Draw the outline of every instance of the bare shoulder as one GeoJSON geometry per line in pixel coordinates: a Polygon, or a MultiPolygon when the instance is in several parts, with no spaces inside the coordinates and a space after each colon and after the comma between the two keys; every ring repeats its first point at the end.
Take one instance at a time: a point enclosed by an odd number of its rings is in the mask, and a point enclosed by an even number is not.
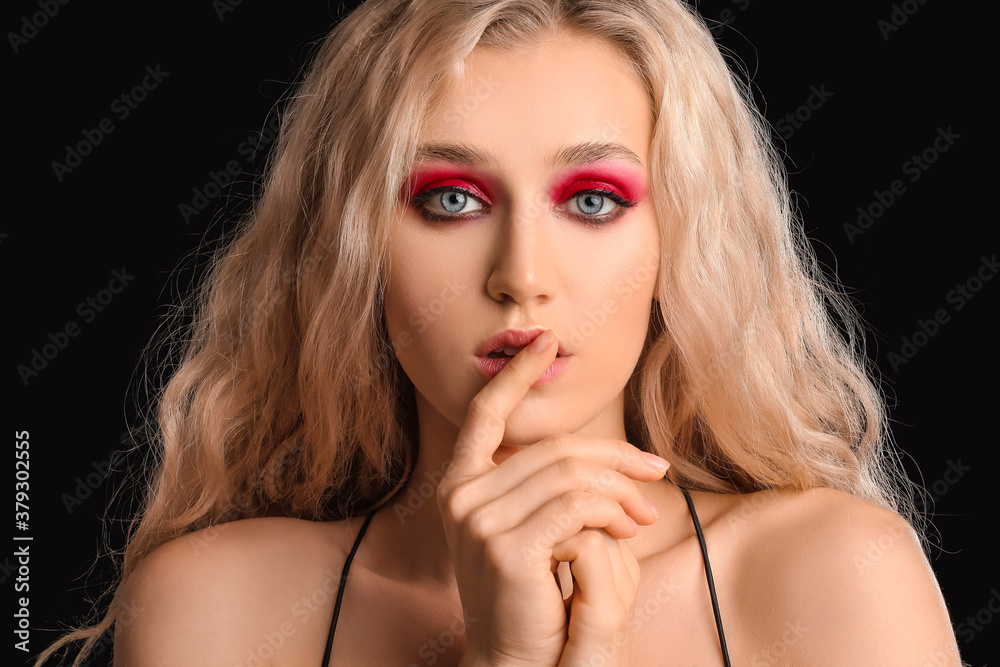
{"type": "Polygon", "coordinates": [[[730,535],[740,535],[732,543],[738,554],[733,566],[740,585],[733,593],[739,608],[749,614],[745,639],[753,645],[745,656],[759,664],[873,664],[960,665],[957,645],[941,592],[917,536],[908,522],[896,513],[844,492],[828,489],[764,492],[737,497],[719,517],[730,535]]]}
{"type": "Polygon", "coordinates": [[[323,642],[346,553],[345,546],[352,534],[347,522],[320,523],[289,518],[269,517],[235,521],[196,531],[161,545],[141,561],[119,591],[122,612],[115,633],[115,665],[137,667],[184,664],[242,664],[254,656],[260,665],[296,664],[304,656],[322,656],[323,642]]]}

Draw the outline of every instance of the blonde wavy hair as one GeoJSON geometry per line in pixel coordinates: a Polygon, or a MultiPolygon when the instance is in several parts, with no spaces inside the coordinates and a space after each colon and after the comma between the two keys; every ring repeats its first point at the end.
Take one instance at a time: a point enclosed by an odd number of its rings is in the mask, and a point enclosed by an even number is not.
{"type": "MultiPolygon", "coordinates": [[[[648,92],[655,121],[650,155],[649,192],[660,220],[662,253],[658,301],[653,303],[646,346],[627,389],[626,420],[630,441],[671,461],[670,480],[690,488],[723,493],[827,487],[851,493],[913,519],[911,502],[889,440],[882,397],[868,375],[859,320],[841,291],[824,276],[790,206],[782,162],[772,145],[769,126],[752,104],[749,86],[731,72],[703,20],[681,0],[370,0],[343,18],[321,46],[304,81],[291,98],[259,198],[234,239],[214,258],[211,273],[189,303],[194,323],[179,330],[170,344],[183,348],[176,370],[157,397],[157,446],[141,509],[133,523],[115,591],[153,549],[182,534],[231,520],[269,515],[332,520],[359,514],[384,502],[406,484],[417,450],[413,387],[391,354],[382,308],[387,242],[425,118],[443,87],[461,76],[461,61],[479,44],[509,50],[558,29],[615,44],[648,92]]],[[[115,597],[98,623],[67,633],[38,657],[37,666],[70,641],[87,640],[72,664],[78,667],[124,610],[115,597]]]]}

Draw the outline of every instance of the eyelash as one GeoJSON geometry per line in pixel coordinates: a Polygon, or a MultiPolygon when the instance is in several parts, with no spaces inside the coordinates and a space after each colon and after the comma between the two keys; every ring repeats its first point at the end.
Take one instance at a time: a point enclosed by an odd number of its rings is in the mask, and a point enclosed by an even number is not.
{"type": "MultiPolygon", "coordinates": [[[[426,210],[422,207],[432,197],[448,192],[459,192],[478,201],[485,206],[489,206],[471,191],[457,186],[443,186],[422,192],[413,199],[413,204],[420,214],[427,219],[436,222],[446,222],[481,217],[487,210],[480,210],[465,214],[442,214],[426,210]]],[[[595,194],[609,199],[617,205],[620,210],[598,216],[594,215],[572,214],[589,227],[598,229],[609,224],[624,214],[624,210],[636,206],[638,202],[624,198],[613,192],[607,190],[588,188],[576,192],[564,201],[568,201],[587,194],[595,194]]]]}

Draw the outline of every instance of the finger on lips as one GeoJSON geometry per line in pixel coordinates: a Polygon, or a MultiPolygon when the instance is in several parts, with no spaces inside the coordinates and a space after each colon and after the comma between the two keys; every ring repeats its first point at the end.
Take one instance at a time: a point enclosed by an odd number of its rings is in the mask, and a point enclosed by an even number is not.
{"type": "Polygon", "coordinates": [[[531,385],[546,369],[558,351],[558,346],[552,346],[555,337],[551,330],[546,330],[529,345],[524,348],[472,399],[458,438],[452,464],[449,468],[453,477],[477,476],[494,468],[493,455],[502,441],[506,420],[526,394],[531,385]]]}

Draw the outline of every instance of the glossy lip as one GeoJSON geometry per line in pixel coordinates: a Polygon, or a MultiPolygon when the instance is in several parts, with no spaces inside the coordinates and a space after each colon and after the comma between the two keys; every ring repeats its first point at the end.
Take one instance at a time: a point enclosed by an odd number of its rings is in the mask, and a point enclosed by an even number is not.
{"type": "MultiPolygon", "coordinates": [[[[502,347],[525,347],[546,330],[543,327],[529,330],[518,330],[508,329],[492,336],[482,343],[476,351],[476,365],[481,374],[489,381],[496,376],[507,364],[514,357],[494,358],[487,356],[493,351],[502,347]]],[[[549,383],[561,375],[568,364],[570,355],[560,341],[556,358],[545,371],[531,386],[536,387],[549,383]]]]}
{"type": "MultiPolygon", "coordinates": [[[[514,329],[507,329],[492,336],[481,343],[476,352],[477,357],[486,357],[492,352],[502,347],[526,347],[547,329],[541,327],[533,329],[518,330],[514,329]]],[[[570,356],[568,351],[560,341],[558,352],[558,356],[570,356]]]]}

